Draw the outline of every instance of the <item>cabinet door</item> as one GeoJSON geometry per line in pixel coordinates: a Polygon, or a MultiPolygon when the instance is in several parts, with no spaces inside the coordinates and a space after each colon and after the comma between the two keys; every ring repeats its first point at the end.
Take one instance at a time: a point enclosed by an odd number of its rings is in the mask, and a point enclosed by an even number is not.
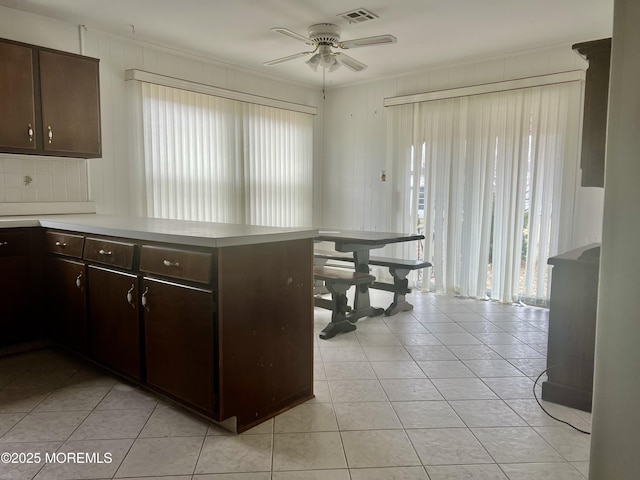
{"type": "Polygon", "coordinates": [[[48,263],[46,282],[49,293],[49,301],[52,317],[50,328],[52,337],[70,348],[82,353],[88,353],[88,336],[86,310],[86,268],[83,263],[63,258],[51,257],[48,263]]]}
{"type": "Polygon", "coordinates": [[[44,138],[44,151],[65,154],[74,153],[85,154],[89,157],[101,155],[100,115],[99,96],[98,61],[94,59],[44,50],[40,50],[39,57],[42,113],[42,130],[44,138]]]}
{"type": "Polygon", "coordinates": [[[140,348],[140,324],[138,302],[139,291],[138,284],[138,277],[133,274],[124,273],[93,266],[88,266],[88,305],[90,321],[91,354],[94,358],[108,366],[140,380],[141,367],[140,348]]]}
{"type": "Polygon", "coordinates": [[[35,130],[35,105],[34,90],[33,51],[31,47],[0,41],[0,146],[13,148],[36,149],[35,130]]]}
{"type": "Polygon", "coordinates": [[[214,330],[214,313],[215,305],[213,292],[146,278],[143,281],[143,298],[146,357],[147,383],[164,391],[207,412],[213,413],[215,401],[214,386],[215,365],[214,330]]]}
{"type": "Polygon", "coordinates": [[[25,340],[28,334],[28,330],[31,304],[29,300],[30,293],[29,264],[26,234],[4,232],[0,229],[0,289],[2,301],[0,303],[0,345],[5,345],[25,340]]]}

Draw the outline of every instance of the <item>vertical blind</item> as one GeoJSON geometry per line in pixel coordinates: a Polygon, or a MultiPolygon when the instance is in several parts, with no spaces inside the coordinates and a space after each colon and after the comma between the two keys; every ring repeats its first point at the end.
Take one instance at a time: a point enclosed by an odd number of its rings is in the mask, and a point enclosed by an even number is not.
{"type": "Polygon", "coordinates": [[[503,302],[528,301],[543,303],[548,296],[548,277],[547,258],[557,254],[563,226],[561,220],[562,203],[573,201],[573,191],[563,191],[563,173],[567,166],[577,163],[580,82],[567,83],[425,102],[391,108],[390,143],[397,170],[395,176],[406,198],[397,202],[405,209],[397,228],[409,229],[423,228],[425,233],[424,258],[432,263],[433,287],[436,292],[481,298],[489,297],[503,302]],[[404,130],[409,122],[411,134],[394,131],[401,125],[404,130]],[[422,196],[424,209],[418,209],[422,196]]]}
{"type": "Polygon", "coordinates": [[[243,102],[151,83],[141,82],[142,118],[143,123],[144,181],[146,189],[146,215],[151,217],[275,226],[310,226],[312,219],[312,117],[308,114],[243,102]]]}

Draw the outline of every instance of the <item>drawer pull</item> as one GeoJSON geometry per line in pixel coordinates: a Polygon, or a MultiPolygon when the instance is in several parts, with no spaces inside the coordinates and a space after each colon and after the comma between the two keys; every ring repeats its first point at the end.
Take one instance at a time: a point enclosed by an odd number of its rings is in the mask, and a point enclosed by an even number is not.
{"type": "Polygon", "coordinates": [[[147,301],[148,287],[146,287],[141,297],[141,301],[143,308],[144,306],[145,311],[149,311],[149,310],[147,306],[147,301]]]}
{"type": "Polygon", "coordinates": [[[63,248],[67,246],[67,243],[65,242],[60,241],[56,241],[55,244],[55,246],[61,247],[63,248]]]}
{"type": "Polygon", "coordinates": [[[52,143],[53,135],[52,129],[51,126],[48,126],[48,143],[50,144],[52,143]]]}
{"type": "Polygon", "coordinates": [[[29,142],[33,142],[33,129],[31,124],[29,122],[28,127],[28,132],[29,142]]]}
{"type": "Polygon", "coordinates": [[[112,255],[112,251],[107,251],[103,249],[100,249],[98,253],[101,255],[108,256],[112,255]]]}
{"type": "Polygon", "coordinates": [[[128,303],[132,306],[131,307],[135,309],[135,303],[133,302],[133,298],[134,284],[132,284],[130,288],[127,292],[126,298],[128,303]]]}
{"type": "Polygon", "coordinates": [[[167,267],[178,267],[180,266],[179,262],[173,262],[165,259],[164,261],[163,259],[163,265],[167,267]]]}
{"type": "Polygon", "coordinates": [[[76,281],[75,281],[77,288],[82,288],[82,281],[83,273],[81,273],[76,277],[76,281]]]}

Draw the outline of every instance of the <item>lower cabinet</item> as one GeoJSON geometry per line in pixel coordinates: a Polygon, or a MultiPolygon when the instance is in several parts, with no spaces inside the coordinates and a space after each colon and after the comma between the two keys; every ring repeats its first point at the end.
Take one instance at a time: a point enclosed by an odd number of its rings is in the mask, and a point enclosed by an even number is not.
{"type": "MultiPolygon", "coordinates": [[[[47,266],[48,311],[52,319],[50,333],[61,344],[216,421],[223,421],[235,417],[237,431],[242,432],[287,409],[313,397],[313,358],[312,239],[230,246],[217,248],[162,243],[73,232],[47,230],[44,237],[48,257],[47,266]]],[[[17,260],[14,270],[21,268],[17,260]]]]}
{"type": "Polygon", "coordinates": [[[86,266],[83,262],[60,257],[50,257],[48,260],[46,277],[49,294],[49,303],[51,314],[50,333],[53,338],[71,349],[84,354],[88,353],[87,304],[86,299],[86,266]]]}
{"type": "Polygon", "coordinates": [[[2,300],[0,304],[0,345],[6,345],[22,341],[28,337],[28,324],[31,316],[30,312],[31,304],[29,297],[31,291],[30,282],[29,254],[27,233],[19,231],[0,231],[0,292],[2,292],[2,300]]]}
{"type": "Polygon", "coordinates": [[[593,244],[548,259],[548,264],[552,265],[547,358],[547,381],[542,383],[542,399],[547,401],[590,412],[592,407],[594,363],[596,332],[597,298],[598,293],[600,248],[599,244],[593,244]]]}
{"type": "Polygon", "coordinates": [[[215,409],[216,395],[214,389],[215,381],[216,351],[214,347],[215,317],[215,295],[213,291],[144,277],[142,288],[142,304],[144,321],[147,383],[170,395],[207,412],[214,413],[215,409]]]}
{"type": "Polygon", "coordinates": [[[139,380],[141,376],[141,332],[139,314],[139,277],[135,274],[116,271],[96,266],[90,265],[87,272],[88,280],[88,298],[90,325],[90,350],[92,357],[107,366],[139,380]]]}

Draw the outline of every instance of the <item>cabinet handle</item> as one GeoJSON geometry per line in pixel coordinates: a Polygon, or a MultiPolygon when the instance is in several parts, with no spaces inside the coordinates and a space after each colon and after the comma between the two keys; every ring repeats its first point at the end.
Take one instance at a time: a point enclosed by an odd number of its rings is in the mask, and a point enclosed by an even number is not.
{"type": "Polygon", "coordinates": [[[145,289],[141,297],[141,303],[142,305],[145,309],[145,311],[149,311],[149,309],[147,307],[147,301],[148,287],[145,287],[145,289]]]}
{"type": "Polygon", "coordinates": [[[179,267],[180,265],[178,261],[174,262],[165,259],[164,261],[163,259],[163,265],[167,267],[179,267]]]}
{"type": "Polygon", "coordinates": [[[3,246],[8,245],[8,242],[4,241],[6,242],[0,242],[0,246],[3,246]]]}
{"type": "MultiPolygon", "coordinates": [[[[133,302],[133,298],[134,284],[132,284],[130,288],[127,292],[126,298],[128,303],[132,306],[131,307],[135,309],[135,303],[133,302]]],[[[144,306],[144,301],[143,304],[144,306]]]]}
{"type": "Polygon", "coordinates": [[[82,288],[82,281],[83,273],[80,273],[76,278],[76,285],[78,288],[82,288]]]}
{"type": "Polygon", "coordinates": [[[31,124],[29,122],[28,127],[28,132],[29,142],[33,142],[33,129],[31,124]]]}
{"type": "Polygon", "coordinates": [[[67,244],[65,242],[57,241],[55,242],[55,246],[61,247],[63,248],[67,246],[67,244]]]}
{"type": "Polygon", "coordinates": [[[105,251],[104,249],[100,249],[98,253],[101,255],[109,256],[112,255],[112,251],[105,251]]]}
{"type": "Polygon", "coordinates": [[[53,134],[51,126],[48,126],[48,143],[50,144],[52,143],[53,135],[53,134]]]}

